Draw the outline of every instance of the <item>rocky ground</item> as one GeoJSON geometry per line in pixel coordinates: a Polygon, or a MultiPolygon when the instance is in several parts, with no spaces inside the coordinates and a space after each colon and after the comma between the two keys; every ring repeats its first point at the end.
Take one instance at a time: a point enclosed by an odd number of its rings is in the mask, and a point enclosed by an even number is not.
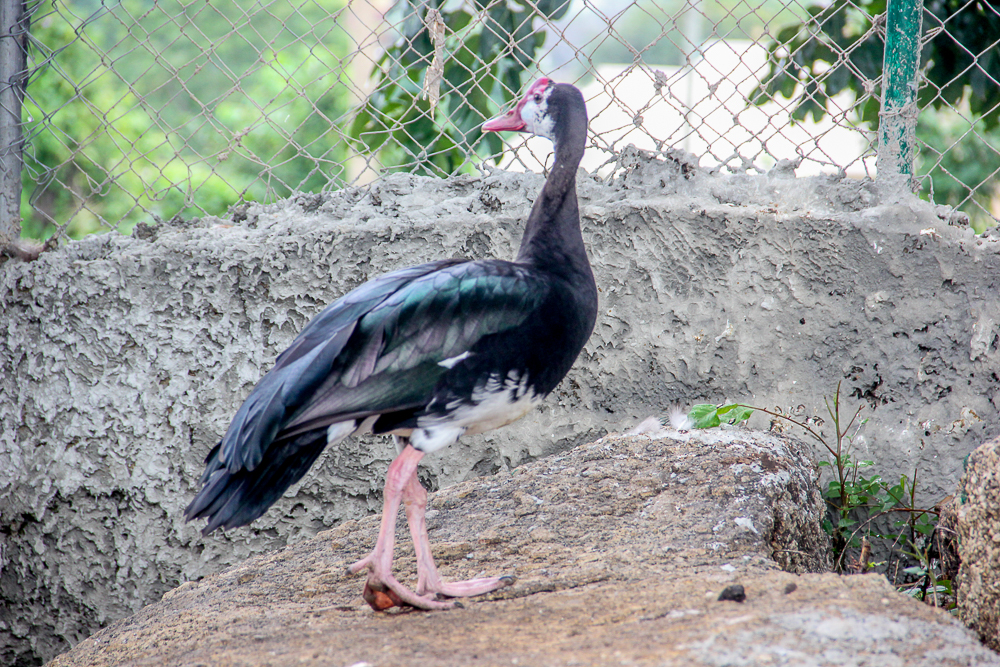
{"type": "Polygon", "coordinates": [[[1000,438],[994,438],[977,448],[966,461],[966,469],[957,492],[944,513],[944,522],[955,534],[953,558],[961,563],[954,583],[958,590],[959,612],[961,619],[971,628],[977,632],[985,643],[995,650],[1000,650],[1000,520],[1000,438]]]}
{"type": "MultiPolygon", "coordinates": [[[[306,542],[251,559],[218,574],[183,584],[137,614],[100,631],[50,663],[54,667],[120,665],[461,665],[860,665],[896,666],[1000,665],[1000,659],[951,616],[896,593],[882,577],[829,575],[829,544],[819,525],[822,509],[812,467],[798,442],[771,434],[742,430],[611,436],[494,476],[464,482],[432,495],[429,512],[430,535],[444,576],[456,579],[503,571],[518,577],[513,587],[465,602],[464,608],[445,612],[372,612],[360,598],[363,577],[347,575],[346,567],[374,545],[378,516],[347,522],[306,542]],[[741,584],[746,600],[719,600],[724,589],[741,584]]],[[[416,564],[406,539],[397,550],[396,570],[405,583],[416,564]]]]}

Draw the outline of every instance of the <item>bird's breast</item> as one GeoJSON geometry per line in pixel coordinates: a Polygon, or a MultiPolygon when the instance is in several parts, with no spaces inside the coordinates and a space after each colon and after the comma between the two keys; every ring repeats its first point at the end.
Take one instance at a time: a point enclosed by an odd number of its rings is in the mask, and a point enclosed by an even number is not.
{"type": "Polygon", "coordinates": [[[495,429],[513,422],[527,414],[544,398],[544,394],[537,394],[529,384],[529,376],[512,371],[505,376],[495,374],[476,387],[468,397],[455,398],[448,402],[444,410],[418,417],[418,430],[423,431],[417,439],[425,443],[420,449],[427,452],[451,443],[445,442],[437,443],[448,438],[456,429],[465,435],[477,434],[495,429]]]}

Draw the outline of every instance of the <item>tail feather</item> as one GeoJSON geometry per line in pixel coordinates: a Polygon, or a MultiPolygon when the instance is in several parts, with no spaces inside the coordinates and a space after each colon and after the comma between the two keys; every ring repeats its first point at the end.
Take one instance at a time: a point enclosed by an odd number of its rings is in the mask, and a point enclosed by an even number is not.
{"type": "Polygon", "coordinates": [[[212,462],[217,461],[220,455],[222,442],[221,441],[214,446],[204,460],[206,467],[199,482],[203,487],[209,479],[213,472],[214,472],[220,467],[212,462]]]}
{"type": "Polygon", "coordinates": [[[184,512],[189,520],[196,517],[209,516],[214,513],[221,493],[231,477],[222,469],[210,469],[211,473],[203,476],[201,483],[203,487],[184,512]]]}
{"type": "Polygon", "coordinates": [[[316,429],[284,442],[274,442],[267,448],[261,461],[253,470],[242,469],[231,473],[220,460],[218,447],[210,454],[203,487],[185,511],[186,519],[208,518],[208,523],[202,532],[207,535],[218,528],[230,529],[245,525],[262,515],[293,484],[301,479],[327,445],[327,429],[316,429]]]}

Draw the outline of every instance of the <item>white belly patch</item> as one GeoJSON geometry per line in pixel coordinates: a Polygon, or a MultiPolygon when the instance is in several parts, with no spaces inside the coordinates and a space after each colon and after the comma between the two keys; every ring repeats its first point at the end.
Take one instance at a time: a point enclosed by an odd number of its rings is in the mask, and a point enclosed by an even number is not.
{"type": "Polygon", "coordinates": [[[501,380],[499,376],[493,376],[482,387],[475,390],[470,401],[456,401],[448,405],[448,415],[422,417],[410,437],[411,442],[419,451],[430,452],[453,443],[463,434],[478,434],[509,424],[530,412],[544,398],[528,389],[526,376],[522,379],[512,372],[501,380]]]}

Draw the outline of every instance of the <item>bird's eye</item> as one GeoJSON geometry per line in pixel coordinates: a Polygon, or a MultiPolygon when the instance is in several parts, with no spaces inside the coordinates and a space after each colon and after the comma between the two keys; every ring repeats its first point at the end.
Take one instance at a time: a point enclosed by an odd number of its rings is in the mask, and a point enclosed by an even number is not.
{"type": "Polygon", "coordinates": [[[533,98],[535,103],[541,103],[542,99],[542,95],[540,93],[536,93],[533,98]]]}

